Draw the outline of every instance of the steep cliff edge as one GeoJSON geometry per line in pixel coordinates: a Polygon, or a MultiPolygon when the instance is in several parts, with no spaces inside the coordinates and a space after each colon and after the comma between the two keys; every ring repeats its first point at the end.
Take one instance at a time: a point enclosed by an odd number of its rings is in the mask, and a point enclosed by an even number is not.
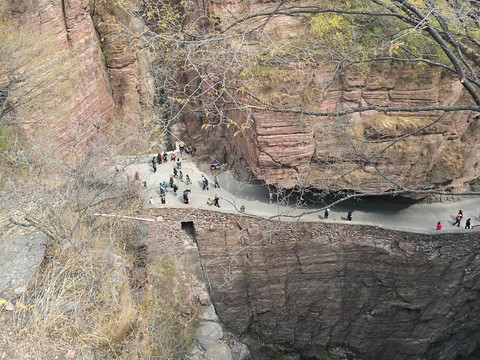
{"type": "MultiPolygon", "coordinates": [[[[213,300],[220,320],[233,332],[244,337],[258,359],[276,358],[282,354],[296,353],[306,358],[315,358],[330,348],[339,346],[351,351],[358,359],[414,359],[423,358],[452,359],[472,353],[478,346],[480,339],[480,300],[480,247],[477,233],[466,233],[462,235],[421,235],[393,232],[367,227],[305,223],[301,224],[268,222],[238,216],[195,211],[171,210],[163,220],[175,224],[174,218],[192,220],[204,270],[208,275],[213,300]]],[[[149,235],[152,245],[173,241],[159,236],[153,228],[149,235]]]]}
{"type": "Polygon", "coordinates": [[[48,124],[53,130],[54,139],[50,139],[64,148],[71,146],[76,134],[72,134],[72,128],[76,125],[80,125],[83,135],[88,132],[113,118],[115,112],[109,84],[98,45],[98,38],[91,18],[88,0],[54,2],[43,0],[36,1],[16,0],[8,3],[13,16],[30,29],[43,42],[45,38],[51,50],[47,58],[41,60],[46,64],[62,63],[60,72],[45,85],[47,90],[54,83],[56,89],[62,89],[61,93],[46,91],[42,97],[43,105],[42,111],[36,120],[48,124]]]}
{"type": "Polygon", "coordinates": [[[372,227],[317,223],[270,222],[243,216],[192,209],[151,209],[151,215],[158,220],[149,226],[147,246],[153,258],[156,252],[165,253],[179,251],[185,235],[181,229],[188,225],[194,232],[203,268],[215,307],[221,322],[231,331],[248,344],[255,359],[276,359],[283,354],[297,354],[307,359],[327,354],[328,350],[339,347],[358,359],[454,359],[468,356],[479,349],[480,341],[480,246],[477,233],[423,235],[388,231],[372,227]]]}

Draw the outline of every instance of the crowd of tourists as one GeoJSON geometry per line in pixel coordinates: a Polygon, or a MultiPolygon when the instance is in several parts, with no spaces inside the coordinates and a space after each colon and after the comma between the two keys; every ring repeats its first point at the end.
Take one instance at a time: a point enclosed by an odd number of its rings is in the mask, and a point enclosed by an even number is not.
{"type": "MultiPolygon", "coordinates": [[[[172,173],[168,175],[168,180],[162,179],[159,183],[159,194],[161,204],[166,204],[166,194],[170,192],[176,197],[178,192],[182,187],[182,196],[184,204],[190,204],[190,195],[192,192],[188,186],[193,184],[189,174],[184,174],[182,167],[182,159],[187,155],[192,157],[196,155],[196,150],[195,146],[186,145],[182,142],[179,142],[177,150],[168,152],[164,151],[159,153],[150,159],[153,173],[157,173],[158,165],[169,164],[172,166],[172,173]]],[[[202,191],[209,190],[210,183],[207,177],[202,174],[200,178],[200,188],[202,191]]],[[[461,208],[455,218],[452,226],[460,227],[464,216],[463,210],[461,208]]],[[[220,207],[220,197],[216,193],[213,199],[208,197],[207,204],[220,207]]],[[[469,216],[465,222],[464,229],[472,229],[480,225],[472,225],[472,220],[469,216]]],[[[142,182],[145,189],[147,189],[147,181],[141,178],[140,174],[137,170],[135,174],[135,179],[142,182]]],[[[214,188],[220,188],[220,183],[218,177],[214,175],[213,182],[214,188]]],[[[353,210],[348,212],[346,218],[342,218],[348,221],[352,221],[353,215],[353,210]]],[[[274,199],[274,193],[269,189],[269,203],[272,204],[274,199]]],[[[324,219],[328,219],[330,214],[330,208],[324,209],[324,219]]],[[[442,223],[438,220],[435,230],[442,230],[442,223]]],[[[242,204],[237,210],[241,212],[245,212],[245,205],[242,204]]],[[[301,206],[306,201],[301,197],[299,201],[301,206]]],[[[152,205],[155,199],[151,196],[149,201],[152,205]]]]}
{"type": "MultiPolygon", "coordinates": [[[[182,159],[187,155],[193,157],[196,153],[196,147],[187,145],[180,141],[178,145],[178,150],[169,152],[163,151],[152,157],[150,161],[152,167],[151,170],[155,175],[158,169],[158,165],[162,165],[170,164],[172,167],[172,173],[168,174],[168,180],[163,179],[159,184],[159,188],[160,204],[167,204],[166,197],[167,193],[172,193],[175,197],[181,186],[183,190],[182,194],[183,204],[189,204],[191,191],[189,187],[192,183],[191,179],[189,174],[184,174],[182,168],[182,159]]],[[[209,190],[209,181],[205,175],[201,175],[201,190],[209,190]]],[[[220,207],[218,194],[215,194],[214,199],[208,198],[207,204],[220,207]]],[[[148,190],[147,181],[141,178],[139,171],[135,171],[135,179],[142,182],[144,189],[148,190]]],[[[214,188],[220,188],[220,183],[218,177],[214,175],[214,188]]],[[[148,203],[153,204],[155,199],[151,195],[148,203]]],[[[241,210],[239,210],[244,212],[245,208],[242,204],[241,210]]]]}

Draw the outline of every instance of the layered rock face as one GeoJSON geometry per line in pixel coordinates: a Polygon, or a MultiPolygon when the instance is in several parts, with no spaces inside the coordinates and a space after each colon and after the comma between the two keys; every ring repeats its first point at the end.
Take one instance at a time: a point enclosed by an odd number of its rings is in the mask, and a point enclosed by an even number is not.
{"type": "MultiPolygon", "coordinates": [[[[111,2],[100,2],[87,0],[50,2],[46,1],[12,0],[9,5],[14,17],[31,29],[51,50],[38,60],[40,66],[51,63],[56,65],[51,69],[53,73],[43,75],[49,81],[43,81],[41,85],[46,88],[43,98],[41,121],[49,125],[53,130],[53,136],[57,145],[64,149],[79,141],[87,141],[91,132],[101,129],[123,140],[131,132],[129,128],[140,127],[141,105],[151,106],[153,102],[153,86],[150,70],[151,63],[131,45],[126,37],[118,34],[117,24],[122,24],[134,31],[143,26],[139,20],[129,16],[125,11],[111,2]],[[54,83],[54,91],[49,90],[54,83]]],[[[136,10],[137,2],[133,0],[129,6],[136,10]]],[[[130,150],[135,151],[134,145],[130,150]]]]}
{"type": "MultiPolygon", "coordinates": [[[[177,228],[180,221],[193,221],[202,263],[211,287],[212,300],[222,323],[249,343],[251,352],[259,359],[274,359],[283,354],[296,353],[307,359],[325,354],[325,350],[339,345],[359,359],[450,359],[471,354],[478,346],[480,339],[480,247],[477,233],[430,235],[398,233],[367,227],[327,224],[267,222],[239,216],[187,210],[169,210],[167,214],[160,211],[164,221],[177,228]]],[[[159,243],[174,243],[182,234],[167,238],[153,229],[149,233],[150,248],[159,243]]]]}
{"type": "Polygon", "coordinates": [[[15,17],[28,26],[32,33],[36,33],[40,39],[47,39],[52,46],[48,58],[42,59],[47,63],[59,63],[53,70],[59,73],[44,85],[47,91],[54,83],[56,88],[61,90],[53,93],[56,99],[46,104],[49,98],[45,94],[43,110],[44,118],[40,119],[52,127],[55,141],[63,148],[78,140],[78,131],[83,135],[102,124],[111,120],[114,114],[114,106],[98,43],[98,38],[90,14],[90,6],[88,0],[54,2],[43,0],[34,1],[22,0],[11,1],[10,6],[15,17]]]}
{"type": "MultiPolygon", "coordinates": [[[[332,190],[351,189],[362,192],[380,192],[393,188],[392,183],[385,180],[384,175],[393,182],[412,188],[433,188],[449,190],[468,190],[477,187],[479,172],[479,125],[471,112],[442,113],[438,112],[367,112],[344,116],[323,117],[289,113],[254,110],[249,111],[229,111],[226,115],[239,125],[247,124],[249,129],[235,139],[231,129],[213,129],[206,131],[209,141],[203,141],[198,131],[206,121],[203,117],[185,117],[187,132],[193,142],[210,148],[210,152],[219,150],[225,145],[228,149],[227,162],[243,175],[250,173],[270,184],[291,188],[297,185],[332,190]],[[406,134],[413,134],[404,140],[396,141],[406,134]]],[[[287,63],[273,60],[270,66],[267,60],[254,69],[246,87],[262,101],[287,109],[301,109],[320,112],[348,109],[369,105],[391,106],[395,107],[462,104],[471,102],[457,79],[435,68],[387,63],[352,68],[339,75],[332,61],[318,59],[315,65],[299,62],[287,63]]],[[[248,49],[254,53],[270,46],[276,50],[271,42],[287,48],[291,39],[294,47],[306,34],[308,20],[299,16],[271,18],[265,28],[267,38],[257,38],[259,50],[254,44],[248,49]]],[[[257,1],[248,2],[213,3],[208,10],[218,17],[220,25],[233,14],[241,18],[245,13],[258,11],[272,5],[257,1]]],[[[247,103],[256,102],[239,93],[229,95],[247,103]]]]}
{"type": "MultiPolygon", "coordinates": [[[[363,192],[377,192],[392,188],[392,184],[384,180],[381,173],[395,182],[411,188],[416,187],[466,190],[475,184],[479,175],[478,156],[480,132],[478,122],[470,112],[458,112],[454,114],[443,114],[439,112],[417,113],[398,112],[382,113],[369,112],[340,117],[313,117],[258,111],[253,114],[255,121],[247,138],[243,153],[246,161],[254,173],[267,182],[290,188],[296,184],[331,190],[352,189],[363,192]],[[391,146],[392,142],[409,133],[415,134],[391,146]]],[[[291,107],[302,107],[317,111],[332,111],[370,105],[399,107],[437,105],[463,103],[464,94],[460,84],[433,69],[422,70],[407,68],[401,69],[385,66],[373,70],[376,74],[366,76],[360,72],[351,72],[337,85],[328,89],[323,95],[320,91],[332,76],[334,70],[328,68],[307,70],[273,69],[287,79],[288,83],[283,85],[284,91],[293,92],[299,101],[291,107]],[[300,97],[309,97],[309,102],[302,101],[300,97]]],[[[269,83],[269,88],[275,88],[275,81],[282,82],[278,74],[269,83]]]]}
{"type": "Polygon", "coordinates": [[[338,226],[263,224],[256,229],[240,222],[240,226],[235,229],[214,229],[203,234],[199,231],[198,241],[202,260],[208,267],[214,302],[220,319],[238,333],[251,335],[253,348],[257,347],[257,358],[275,358],[275,352],[268,346],[274,344],[287,352],[292,351],[313,359],[329,347],[342,346],[353,352],[360,359],[402,359],[425,358],[450,359],[467,355],[475,349],[480,338],[478,332],[480,321],[475,315],[479,310],[480,262],[479,249],[474,236],[456,237],[421,237],[404,234],[395,234],[373,229],[338,226]]]}

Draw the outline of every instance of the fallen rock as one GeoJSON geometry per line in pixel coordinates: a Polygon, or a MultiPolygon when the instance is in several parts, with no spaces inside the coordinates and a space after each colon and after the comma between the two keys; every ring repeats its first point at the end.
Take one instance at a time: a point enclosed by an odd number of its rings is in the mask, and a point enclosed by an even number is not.
{"type": "Polygon", "coordinates": [[[201,291],[197,296],[197,298],[200,304],[204,306],[208,306],[211,304],[210,299],[210,297],[207,291],[201,291]]]}
{"type": "Polygon", "coordinates": [[[202,322],[197,330],[196,335],[199,344],[205,349],[207,349],[220,339],[223,337],[223,331],[221,327],[218,323],[210,322],[202,322]]]}
{"type": "Polygon", "coordinates": [[[250,352],[245,344],[234,341],[234,343],[230,348],[231,353],[233,358],[233,360],[247,360],[251,358],[251,356],[250,352]]]}
{"type": "Polygon", "coordinates": [[[208,360],[233,360],[233,358],[230,352],[230,348],[227,345],[223,343],[216,343],[209,347],[205,354],[205,359],[208,360]]]}
{"type": "Polygon", "coordinates": [[[37,269],[38,265],[42,262],[45,252],[48,239],[46,236],[40,233],[15,236],[0,239],[0,294],[15,293],[17,289],[23,289],[37,269]]]}
{"type": "Polygon", "coordinates": [[[208,321],[218,322],[218,317],[216,314],[213,304],[210,304],[205,310],[199,317],[201,320],[208,321]]]}

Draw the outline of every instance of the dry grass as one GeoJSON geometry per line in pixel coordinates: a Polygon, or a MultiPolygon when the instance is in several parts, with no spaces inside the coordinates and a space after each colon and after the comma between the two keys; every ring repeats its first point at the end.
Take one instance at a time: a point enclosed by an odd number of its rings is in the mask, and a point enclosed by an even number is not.
{"type": "Polygon", "coordinates": [[[61,359],[71,349],[76,350],[75,359],[134,359],[146,359],[156,355],[158,359],[176,358],[190,343],[193,321],[195,313],[194,304],[190,302],[188,283],[176,269],[164,265],[159,269],[143,263],[149,276],[140,284],[134,277],[135,269],[143,255],[136,252],[140,248],[143,223],[117,218],[92,217],[94,212],[113,213],[117,215],[138,215],[143,205],[137,185],[121,183],[105,190],[101,185],[102,176],[96,177],[105,166],[99,159],[104,159],[102,150],[92,158],[67,158],[57,164],[52,156],[49,165],[54,170],[49,177],[30,176],[20,181],[17,176],[12,191],[1,199],[3,204],[2,224],[7,224],[10,217],[21,223],[31,218],[37,227],[24,229],[10,224],[2,229],[4,234],[9,232],[43,230],[53,237],[41,266],[23,294],[7,299],[15,304],[15,311],[5,311],[4,307],[0,307],[0,320],[6,330],[3,337],[12,346],[12,358],[61,359]]]}
{"type": "MultiPolygon", "coordinates": [[[[177,358],[191,343],[196,310],[186,278],[179,274],[172,260],[159,265],[146,265],[149,276],[149,286],[139,289],[132,278],[135,256],[123,248],[136,248],[132,243],[138,242],[139,225],[131,221],[125,221],[115,218],[98,218],[92,225],[83,221],[74,232],[74,237],[65,241],[56,241],[49,247],[43,264],[25,292],[14,301],[17,309],[13,312],[0,312],[2,323],[14,330],[9,341],[14,344],[17,358],[29,357],[44,359],[63,356],[70,349],[76,349],[76,359],[93,357],[105,359],[128,358],[149,358],[154,356],[160,359],[177,358]]],[[[73,214],[64,214],[68,217],[73,214]]]]}
{"type": "Polygon", "coordinates": [[[376,115],[368,117],[363,125],[364,133],[367,137],[380,138],[394,138],[416,130],[428,124],[431,120],[427,118],[419,118],[411,116],[389,116],[382,114],[376,114],[376,115]]]}

